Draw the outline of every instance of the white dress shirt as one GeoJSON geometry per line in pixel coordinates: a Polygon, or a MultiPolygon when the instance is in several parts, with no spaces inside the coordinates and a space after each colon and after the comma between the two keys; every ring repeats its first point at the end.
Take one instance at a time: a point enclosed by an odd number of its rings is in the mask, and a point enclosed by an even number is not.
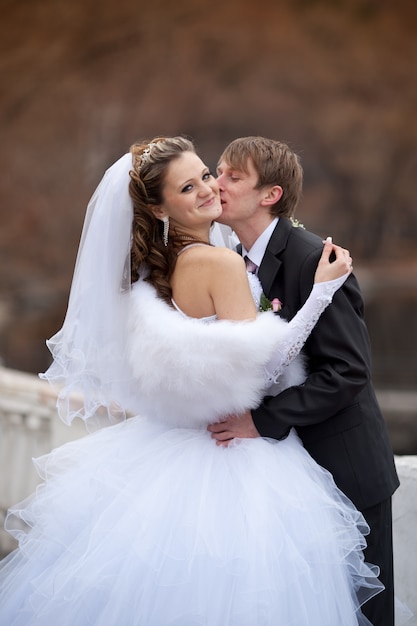
{"type": "Polygon", "coordinates": [[[258,268],[255,273],[257,274],[268,244],[274,230],[278,222],[279,218],[277,216],[255,241],[250,250],[246,250],[242,243],[242,257],[248,256],[251,261],[256,264],[258,268]]]}

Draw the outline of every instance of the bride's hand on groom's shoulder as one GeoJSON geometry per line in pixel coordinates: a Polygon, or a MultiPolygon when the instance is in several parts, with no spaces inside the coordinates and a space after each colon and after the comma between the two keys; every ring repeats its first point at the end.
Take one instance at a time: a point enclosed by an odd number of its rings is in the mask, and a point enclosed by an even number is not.
{"type": "Polygon", "coordinates": [[[349,251],[333,243],[331,237],[329,237],[323,242],[324,245],[321,257],[318,264],[314,279],[314,283],[319,283],[334,280],[352,272],[352,258],[349,251]]]}

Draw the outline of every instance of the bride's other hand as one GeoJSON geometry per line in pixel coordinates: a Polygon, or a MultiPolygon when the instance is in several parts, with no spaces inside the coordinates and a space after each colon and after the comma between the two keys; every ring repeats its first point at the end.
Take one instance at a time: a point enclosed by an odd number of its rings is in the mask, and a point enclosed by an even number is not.
{"type": "Polygon", "coordinates": [[[318,283],[330,281],[341,277],[348,273],[352,273],[352,258],[348,250],[334,244],[331,237],[328,237],[325,241],[323,251],[317,267],[314,279],[314,283],[318,283]],[[329,260],[332,253],[335,258],[329,260]]]}

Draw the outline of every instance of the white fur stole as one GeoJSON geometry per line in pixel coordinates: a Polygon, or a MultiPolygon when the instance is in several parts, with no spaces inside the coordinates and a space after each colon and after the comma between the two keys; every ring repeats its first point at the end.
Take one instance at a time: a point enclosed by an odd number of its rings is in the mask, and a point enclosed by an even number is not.
{"type": "MultiPolygon", "coordinates": [[[[267,391],[264,367],[285,336],[287,323],[270,312],[261,313],[254,321],[239,322],[223,320],[208,323],[183,316],[160,299],[151,285],[141,280],[134,285],[131,294],[131,309],[129,323],[131,339],[128,349],[128,358],[135,381],[138,412],[166,421],[176,426],[205,426],[230,413],[239,413],[258,406],[266,392],[271,395],[277,391],[267,391]]],[[[280,390],[303,382],[305,375],[302,361],[298,356],[287,369],[286,373],[279,385],[280,390]]]]}

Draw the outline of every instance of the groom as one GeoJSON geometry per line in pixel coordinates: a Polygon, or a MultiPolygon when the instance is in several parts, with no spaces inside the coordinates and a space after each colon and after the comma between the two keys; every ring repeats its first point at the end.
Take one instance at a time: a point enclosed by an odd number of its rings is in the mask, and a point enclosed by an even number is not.
{"type": "MultiPolygon", "coordinates": [[[[285,437],[291,427],[295,427],[306,449],[317,462],[331,472],[338,486],[363,514],[371,529],[365,554],[366,561],[380,566],[380,579],[387,588],[364,605],[363,612],[375,626],[394,626],[394,608],[391,497],[399,483],[385,423],[377,402],[371,380],[370,344],[363,316],[363,301],[356,278],[352,274],[339,291],[313,331],[304,348],[309,370],[306,382],[301,386],[291,388],[275,397],[267,396],[259,408],[240,416],[231,416],[221,423],[209,427],[219,445],[225,445],[234,438],[263,436],[278,439],[285,437]]],[[[220,221],[234,230],[242,245],[242,255],[249,258],[254,265],[266,296],[271,300],[277,298],[282,302],[281,316],[290,320],[301,307],[311,291],[313,279],[323,244],[322,239],[306,230],[292,218],[301,195],[303,172],[298,158],[285,143],[260,137],[239,138],[228,145],[219,160],[218,175],[223,211],[220,221]]]]}

